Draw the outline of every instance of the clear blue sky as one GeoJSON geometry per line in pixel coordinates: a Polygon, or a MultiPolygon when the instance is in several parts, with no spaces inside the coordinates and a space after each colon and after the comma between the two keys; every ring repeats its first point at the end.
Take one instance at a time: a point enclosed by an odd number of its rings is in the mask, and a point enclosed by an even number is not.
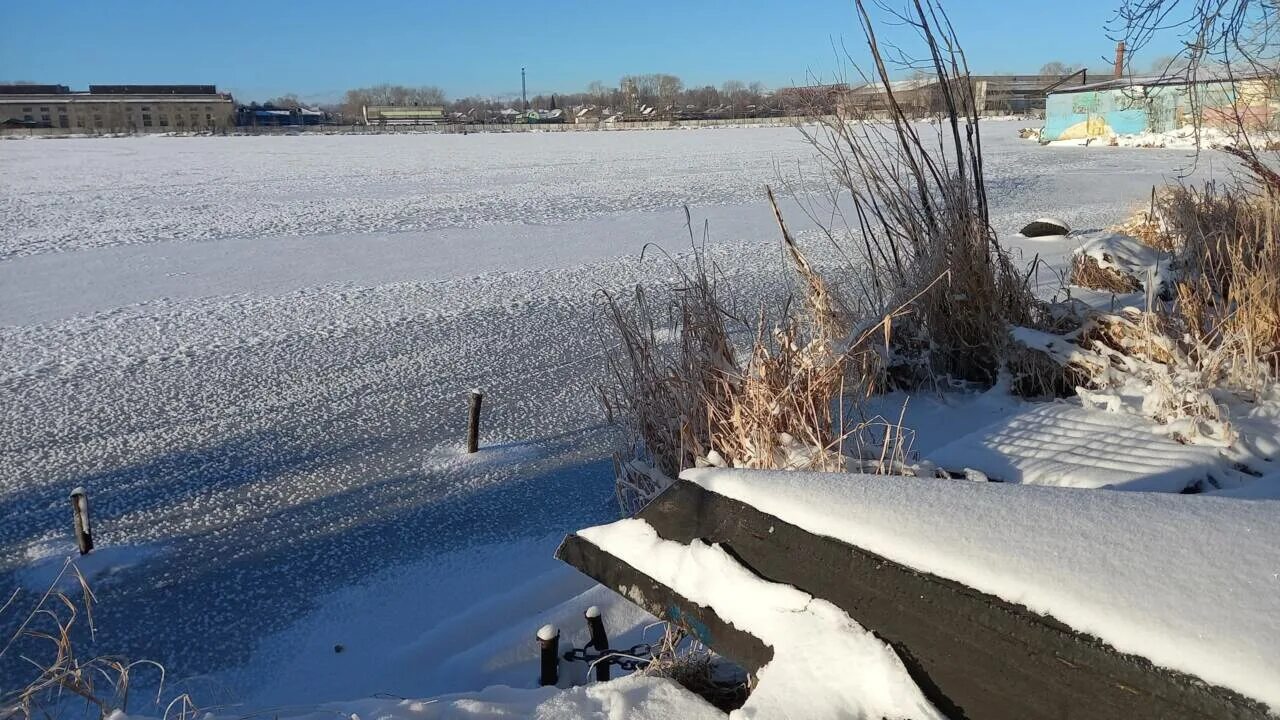
{"type": "MultiPolygon", "coordinates": [[[[336,100],[346,88],[382,83],[441,86],[451,98],[472,95],[518,96],[520,66],[528,67],[530,93],[578,91],[594,79],[613,86],[624,73],[666,72],[682,77],[687,86],[719,83],[728,79],[759,80],[772,87],[804,83],[811,72],[827,78],[839,68],[831,43],[842,41],[859,55],[862,43],[850,0],[530,0],[526,3],[507,0],[257,0],[67,0],[8,3],[0,23],[0,79],[68,84],[80,90],[90,83],[213,83],[250,102],[292,91],[309,100],[336,100]]],[[[993,0],[944,0],[975,72],[1033,72],[1050,59],[1101,67],[1113,52],[1103,27],[1120,0],[1031,1],[993,0]]],[[[1139,70],[1170,47],[1167,43],[1134,60],[1139,70]]]]}

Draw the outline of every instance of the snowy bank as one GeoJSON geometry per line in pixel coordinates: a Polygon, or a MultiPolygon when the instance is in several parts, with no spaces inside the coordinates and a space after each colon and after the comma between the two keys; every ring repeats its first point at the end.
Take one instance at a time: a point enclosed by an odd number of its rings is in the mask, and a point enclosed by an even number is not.
{"type": "Polygon", "coordinates": [[[1088,492],[1074,489],[877,476],[699,469],[686,471],[681,477],[713,492],[747,504],[812,533],[836,538],[917,570],[953,580],[1055,618],[1077,630],[1097,636],[1120,651],[1146,657],[1159,666],[1186,672],[1280,709],[1280,502],[1147,493],[1088,492]]]}

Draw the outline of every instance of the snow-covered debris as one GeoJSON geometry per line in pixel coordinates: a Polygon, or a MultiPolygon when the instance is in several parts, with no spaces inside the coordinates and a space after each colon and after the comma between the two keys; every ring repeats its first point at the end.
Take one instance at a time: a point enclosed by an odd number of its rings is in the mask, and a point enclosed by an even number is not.
{"type": "Polygon", "coordinates": [[[1020,230],[1020,234],[1028,238],[1051,236],[1064,236],[1070,233],[1070,226],[1064,221],[1050,217],[1043,217],[1030,222],[1020,230]]]}
{"type": "Polygon", "coordinates": [[[662,539],[647,522],[637,519],[628,519],[578,532],[582,537],[697,604],[712,608],[720,618],[754,635],[774,650],[773,659],[758,672],[758,683],[744,706],[730,716],[735,718],[877,720],[881,718],[911,718],[919,720],[942,717],[917,688],[894,651],[833,604],[789,586],[765,581],[743,566],[720,546],[695,541],[688,545],[662,539]],[[856,667],[856,673],[831,672],[832,667],[856,667]]]}
{"type": "Polygon", "coordinates": [[[1171,256],[1136,239],[1125,235],[1111,234],[1089,239],[1076,250],[1076,256],[1087,258],[1103,270],[1114,273],[1119,277],[1131,278],[1137,287],[1147,287],[1150,282],[1153,290],[1157,291],[1167,283],[1168,267],[1171,256]]]}
{"type": "Polygon", "coordinates": [[[1084,488],[1106,488],[1149,491],[1178,492],[1201,483],[1208,487],[1238,485],[1239,475],[1215,448],[1178,443],[1162,432],[1165,428],[1143,418],[1086,409],[1074,403],[1044,404],[956,440],[929,454],[928,459],[937,465],[955,471],[975,469],[1004,482],[1084,488]]]}
{"type": "Polygon", "coordinates": [[[694,469],[681,477],[814,533],[839,539],[904,565],[950,579],[1058,619],[1077,630],[1099,637],[1120,651],[1147,657],[1155,664],[1194,675],[1280,709],[1280,502],[1152,493],[1120,493],[1006,484],[841,474],[694,469]]]}

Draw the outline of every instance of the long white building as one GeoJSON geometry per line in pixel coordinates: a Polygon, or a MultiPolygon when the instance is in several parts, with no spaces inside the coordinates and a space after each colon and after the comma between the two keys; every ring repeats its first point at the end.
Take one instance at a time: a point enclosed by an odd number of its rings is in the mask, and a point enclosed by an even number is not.
{"type": "Polygon", "coordinates": [[[235,127],[234,99],[227,93],[219,93],[213,85],[91,85],[87,92],[73,92],[65,85],[0,85],[0,127],[36,129],[65,133],[130,132],[218,131],[235,127]]]}

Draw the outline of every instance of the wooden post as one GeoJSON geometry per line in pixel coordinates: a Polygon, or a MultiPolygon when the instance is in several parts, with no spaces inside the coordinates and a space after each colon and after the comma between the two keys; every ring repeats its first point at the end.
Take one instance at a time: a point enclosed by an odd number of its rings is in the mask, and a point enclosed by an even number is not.
{"type": "Polygon", "coordinates": [[[480,414],[483,397],[483,393],[477,389],[473,389],[470,394],[469,422],[467,440],[467,453],[477,453],[479,446],[480,414]]]}
{"type": "Polygon", "coordinates": [[[540,663],[539,686],[552,686],[557,684],[558,680],[559,655],[558,644],[560,635],[559,631],[554,625],[548,624],[539,629],[537,636],[540,648],[540,663]]]}
{"type": "Polygon", "coordinates": [[[93,550],[87,494],[83,487],[76,487],[69,496],[73,510],[74,532],[80,555],[87,555],[93,550]]]}
{"type": "MultiPolygon", "coordinates": [[[[585,615],[590,633],[590,640],[588,646],[593,648],[600,653],[606,652],[609,648],[609,642],[600,609],[596,606],[591,606],[586,610],[585,615]]],[[[597,681],[608,681],[610,677],[610,663],[606,661],[596,662],[595,668],[597,681]]]]}

